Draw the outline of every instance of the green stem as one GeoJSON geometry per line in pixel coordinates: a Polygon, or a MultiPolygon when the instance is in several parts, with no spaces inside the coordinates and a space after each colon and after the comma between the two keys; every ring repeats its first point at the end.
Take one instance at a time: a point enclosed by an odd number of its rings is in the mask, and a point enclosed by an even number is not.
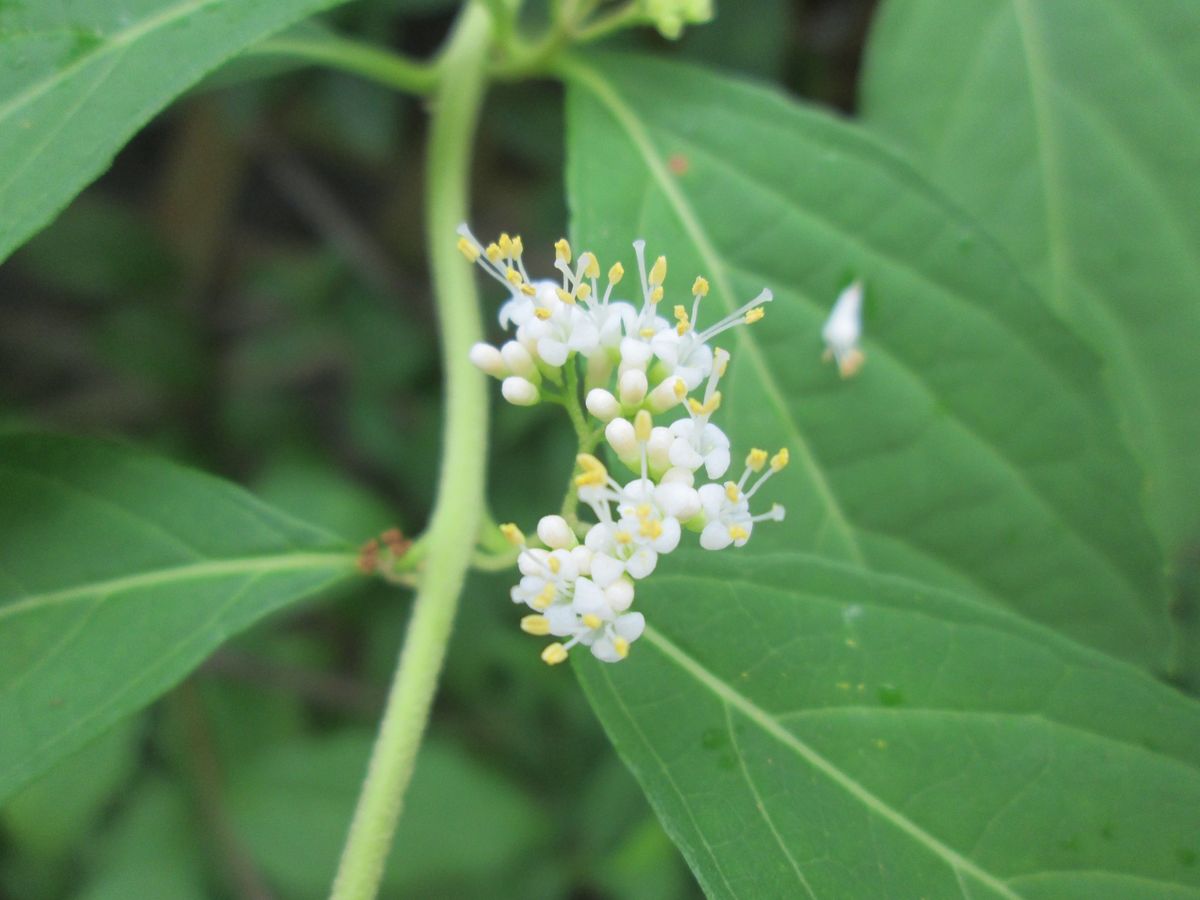
{"type": "Polygon", "coordinates": [[[360,42],[340,37],[309,38],[284,36],[268,39],[248,49],[245,56],[279,56],[336,69],[374,81],[396,90],[419,95],[431,94],[438,85],[439,73],[435,66],[412,61],[389,51],[360,42]]]}
{"type": "Polygon", "coordinates": [[[439,315],[446,395],[443,459],[436,502],[428,531],[426,564],[372,756],[332,892],[333,900],[368,900],[376,895],[428,717],[485,501],[484,491],[488,403],[483,376],[468,361],[469,348],[484,336],[472,270],[460,258],[453,240],[456,226],[467,217],[470,158],[486,81],[485,66],[490,20],[485,8],[473,3],[465,7],[440,63],[441,83],[435,98],[428,145],[427,226],[434,291],[439,315]]]}

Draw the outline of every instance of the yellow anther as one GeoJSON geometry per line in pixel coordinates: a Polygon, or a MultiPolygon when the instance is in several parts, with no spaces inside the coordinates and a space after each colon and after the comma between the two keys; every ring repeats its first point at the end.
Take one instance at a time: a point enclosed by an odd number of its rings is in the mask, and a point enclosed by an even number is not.
{"type": "Polygon", "coordinates": [[[771,458],[770,463],[772,470],[778,472],[787,466],[790,460],[790,454],[786,447],[781,449],[771,458]]]}
{"type": "Polygon", "coordinates": [[[517,259],[521,258],[523,251],[523,243],[522,239],[519,235],[512,238],[511,250],[512,256],[517,259]]]}
{"type": "Polygon", "coordinates": [[[547,646],[543,651],[540,658],[548,665],[556,665],[562,663],[567,659],[568,653],[567,649],[560,643],[556,642],[547,646]]]}
{"type": "Polygon", "coordinates": [[[706,296],[709,291],[709,283],[703,276],[698,276],[695,280],[692,287],[692,292],[693,296],[706,296]]]}
{"type": "Polygon", "coordinates": [[[638,505],[635,509],[636,516],[640,519],[645,519],[650,516],[652,509],[649,504],[644,503],[638,505]]]}
{"type": "Polygon", "coordinates": [[[564,238],[560,238],[554,245],[557,260],[569,264],[572,259],[572,251],[569,242],[564,238]]]}
{"type": "Polygon", "coordinates": [[[752,471],[757,472],[761,471],[768,459],[768,455],[765,450],[757,448],[753,448],[747,456],[745,461],[746,467],[752,471]]]}
{"type": "Polygon", "coordinates": [[[583,276],[590,278],[598,278],[600,274],[600,269],[597,257],[589,251],[581,255],[580,262],[583,267],[583,276]]]}
{"type": "Polygon", "coordinates": [[[513,242],[510,236],[506,233],[501,233],[498,240],[498,244],[500,251],[503,256],[508,257],[512,255],[513,247],[513,242]]]}
{"type": "Polygon", "coordinates": [[[646,339],[653,338],[656,333],[654,328],[650,327],[646,327],[639,330],[639,336],[646,339]]]}
{"type": "Polygon", "coordinates": [[[500,524],[499,529],[504,538],[511,544],[518,547],[523,547],[526,542],[523,532],[513,523],[500,524]]]}
{"type": "Polygon", "coordinates": [[[680,321],[676,326],[676,331],[679,336],[683,336],[687,331],[689,327],[689,323],[685,321],[680,321]]]}
{"type": "Polygon", "coordinates": [[[549,633],[550,625],[548,620],[545,616],[534,614],[523,616],[520,622],[521,630],[529,634],[537,636],[543,636],[549,633]]]}
{"type": "Polygon", "coordinates": [[[614,534],[614,538],[617,543],[624,545],[631,543],[634,537],[627,531],[619,531],[614,534]]]}
{"type": "Polygon", "coordinates": [[[740,491],[736,483],[732,481],[725,482],[725,493],[730,502],[736,503],[739,499],[740,495],[740,491]]]}
{"type": "Polygon", "coordinates": [[[485,253],[488,259],[493,262],[499,261],[502,257],[502,253],[498,245],[493,242],[486,247],[485,253]]]}
{"type": "Polygon", "coordinates": [[[531,605],[536,609],[543,610],[549,607],[555,598],[556,590],[553,584],[547,583],[539,594],[531,601],[531,605]]]}
{"type": "Polygon", "coordinates": [[[613,639],[613,647],[618,656],[622,658],[622,659],[627,657],[629,652],[629,642],[623,638],[618,636],[613,639]]]}
{"type": "Polygon", "coordinates": [[[575,478],[575,485],[580,486],[600,486],[605,484],[608,477],[606,468],[596,457],[590,454],[578,454],[577,462],[583,472],[575,478]]]}
{"type": "Polygon", "coordinates": [[[623,277],[624,270],[622,265],[618,260],[610,269],[608,273],[608,279],[610,283],[614,285],[619,283],[623,277]]]}
{"type": "Polygon", "coordinates": [[[515,269],[511,267],[508,267],[505,273],[505,277],[512,285],[520,285],[523,280],[519,272],[515,269]]]}
{"type": "Polygon", "coordinates": [[[547,320],[552,316],[552,312],[548,308],[542,307],[534,307],[534,313],[535,317],[543,321],[547,320]]]}
{"type": "Polygon", "coordinates": [[[603,620],[597,615],[589,613],[582,616],[581,619],[582,623],[588,628],[594,630],[600,628],[603,624],[603,620]]]}
{"type": "Polygon", "coordinates": [[[457,248],[469,262],[474,262],[480,257],[480,251],[476,245],[465,237],[460,237],[457,243],[457,248]]]}
{"type": "Polygon", "coordinates": [[[676,320],[682,323],[686,323],[689,318],[686,308],[682,305],[677,304],[673,308],[673,315],[676,320]]]}
{"type": "Polygon", "coordinates": [[[564,303],[568,305],[574,305],[576,301],[575,297],[570,293],[560,287],[555,289],[557,297],[564,303]]]}
{"type": "Polygon", "coordinates": [[[683,400],[681,399],[686,395],[687,391],[686,383],[680,378],[676,378],[673,388],[673,391],[677,399],[683,400]]]}
{"type": "Polygon", "coordinates": [[[552,574],[558,574],[561,569],[561,561],[555,556],[552,555],[548,558],[547,565],[552,574]]]}
{"type": "Polygon", "coordinates": [[[661,536],[663,532],[663,527],[661,523],[658,519],[647,519],[642,521],[639,527],[639,532],[642,536],[653,540],[661,536]]]}
{"type": "Polygon", "coordinates": [[[729,528],[728,533],[731,539],[735,541],[748,539],[749,535],[748,531],[744,528],[738,525],[734,525],[729,528]]]}
{"type": "Polygon", "coordinates": [[[688,406],[692,413],[697,414],[701,414],[703,409],[703,404],[698,400],[694,398],[689,398],[688,402],[688,406]]]}
{"type": "Polygon", "coordinates": [[[527,296],[536,296],[536,290],[532,284],[524,283],[520,287],[520,292],[527,296]]]}
{"type": "Polygon", "coordinates": [[[758,307],[747,312],[744,319],[746,324],[752,324],[762,319],[765,315],[765,309],[761,307],[758,307]]]}
{"type": "Polygon", "coordinates": [[[700,415],[710,415],[716,411],[719,407],[721,402],[721,394],[718,390],[707,402],[702,403],[694,398],[689,398],[688,405],[693,414],[700,415]]]}
{"type": "Polygon", "coordinates": [[[582,300],[587,300],[591,293],[591,287],[587,284],[579,284],[576,290],[578,298],[582,300]]]}
{"type": "Polygon", "coordinates": [[[667,262],[665,256],[659,256],[656,260],[651,269],[648,278],[649,283],[653,285],[661,285],[665,280],[667,269],[667,262]]]}
{"type": "Polygon", "coordinates": [[[634,421],[634,426],[636,439],[640,442],[648,441],[650,437],[653,425],[652,417],[648,410],[642,409],[637,412],[634,421]]]}
{"type": "Polygon", "coordinates": [[[717,371],[718,377],[723,377],[726,373],[730,359],[730,354],[726,351],[720,348],[716,348],[715,353],[715,357],[717,361],[717,371]]]}
{"type": "Polygon", "coordinates": [[[651,291],[649,299],[652,304],[656,304],[661,301],[664,295],[664,290],[662,286],[657,286],[651,291]]]}

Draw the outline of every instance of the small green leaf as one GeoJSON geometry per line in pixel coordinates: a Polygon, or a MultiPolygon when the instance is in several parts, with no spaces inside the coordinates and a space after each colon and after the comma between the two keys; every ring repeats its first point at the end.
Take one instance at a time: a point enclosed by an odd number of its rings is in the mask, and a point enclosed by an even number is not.
{"type": "Polygon", "coordinates": [[[80,190],[106,168],[115,152],[160,109],[226,59],[256,41],[340,0],[265,0],[249,3],[238,0],[107,0],[83,3],[17,3],[0,5],[0,261],[45,223],[80,190]]]}
{"type": "Polygon", "coordinates": [[[642,583],[638,603],[650,624],[624,663],[608,666],[579,653],[577,670],[604,724],[711,897],[867,897],[1138,898],[1200,897],[1200,706],[1127,666],[1009,614],[903,578],[867,574],[794,552],[755,557],[694,552],[642,583]]]}
{"type": "Polygon", "coordinates": [[[1035,281],[1047,303],[1087,336],[1105,359],[1107,381],[1132,444],[1145,462],[1148,505],[1171,562],[1191,553],[1200,537],[1200,421],[1195,402],[1200,390],[1200,176],[1200,5],[1186,0],[1128,3],[1121,0],[955,0],[893,0],[883,5],[872,35],[863,88],[866,123],[906,147],[920,170],[973,213],[1035,281]]]}
{"type": "Polygon", "coordinates": [[[270,612],[352,575],[354,557],[337,538],[278,513],[231,485],[139,453],[109,445],[57,437],[0,436],[0,716],[0,799],[175,684],[225,639],[270,612]]]}
{"type": "Polygon", "coordinates": [[[1140,511],[1138,473],[1099,392],[1099,363],[1045,309],[1008,260],[979,229],[881,145],[832,117],[799,107],[780,95],[679,65],[609,57],[568,70],[568,186],[578,244],[597,250],[602,264],[630,257],[629,241],[641,236],[670,260],[668,298],[684,296],[695,274],[707,275],[714,289],[699,313],[703,326],[770,286],[776,297],[763,322],[721,338],[733,355],[719,421],[743,453],[752,445],[790,448],[794,465],[763,490],[763,511],[776,498],[787,506],[787,522],[757,529],[750,549],[795,548],[956,586],[1143,665],[1164,669],[1168,634],[1160,557],[1140,511]],[[867,283],[866,366],[845,382],[821,358],[820,330],[836,295],[854,275],[867,283]]]}

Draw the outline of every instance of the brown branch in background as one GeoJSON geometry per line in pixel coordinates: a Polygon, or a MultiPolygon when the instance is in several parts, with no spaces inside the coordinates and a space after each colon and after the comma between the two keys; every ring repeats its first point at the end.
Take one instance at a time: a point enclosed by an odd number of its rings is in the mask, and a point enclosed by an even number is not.
{"type": "Polygon", "coordinates": [[[280,662],[229,649],[223,649],[216,652],[201,668],[200,674],[248,682],[264,689],[300,697],[318,707],[341,714],[355,714],[371,717],[376,716],[382,708],[384,696],[381,690],[350,678],[331,673],[280,662]]]}

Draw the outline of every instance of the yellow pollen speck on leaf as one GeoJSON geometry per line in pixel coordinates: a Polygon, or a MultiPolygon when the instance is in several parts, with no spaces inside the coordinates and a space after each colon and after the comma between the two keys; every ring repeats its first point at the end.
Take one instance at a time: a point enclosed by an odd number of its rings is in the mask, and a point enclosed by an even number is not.
{"type": "Polygon", "coordinates": [[[535,317],[543,321],[547,320],[552,316],[552,312],[548,308],[540,307],[535,307],[534,312],[535,317]]]}
{"type": "Polygon", "coordinates": [[[744,540],[750,536],[746,529],[740,526],[735,525],[730,527],[728,532],[731,539],[735,541],[744,540]]]}
{"type": "Polygon", "coordinates": [[[493,262],[498,262],[502,256],[502,252],[497,244],[491,243],[486,248],[485,253],[488,259],[493,262]]]}
{"type": "Polygon", "coordinates": [[[614,651],[623,659],[627,657],[629,652],[629,644],[627,640],[618,636],[613,639],[613,643],[614,651]]]}
{"type": "Polygon", "coordinates": [[[582,300],[587,300],[591,293],[591,287],[587,284],[580,284],[576,290],[578,298],[582,300]]]}
{"type": "Polygon", "coordinates": [[[644,442],[648,441],[651,435],[653,424],[653,420],[649,411],[642,409],[637,412],[634,419],[635,438],[640,442],[644,442]]]}
{"type": "Polygon", "coordinates": [[[602,626],[603,622],[599,616],[590,613],[582,616],[581,619],[582,623],[588,628],[594,630],[599,628],[602,626]]]}
{"type": "Polygon", "coordinates": [[[554,245],[557,260],[569,264],[572,259],[572,251],[569,242],[564,238],[560,238],[554,245]]]}
{"type": "Polygon", "coordinates": [[[772,470],[777,472],[788,466],[790,459],[789,450],[785,447],[772,457],[770,463],[772,470]]]}
{"type": "Polygon", "coordinates": [[[725,482],[725,493],[730,502],[737,502],[740,496],[740,491],[736,483],[732,481],[725,482]]]}
{"type": "Polygon", "coordinates": [[[556,642],[547,646],[543,651],[540,658],[548,665],[556,665],[561,663],[567,659],[568,653],[567,649],[560,643],[556,642]]]}
{"type": "Polygon", "coordinates": [[[617,543],[625,545],[631,543],[634,537],[627,531],[619,531],[614,534],[614,538],[617,543]]]}
{"type": "Polygon", "coordinates": [[[762,319],[765,315],[765,311],[762,307],[758,307],[747,312],[744,320],[746,324],[752,324],[762,319]]]}
{"type": "Polygon", "coordinates": [[[760,472],[768,460],[768,455],[766,451],[758,448],[753,448],[749,453],[745,462],[747,468],[754,472],[760,472]]]}
{"type": "Polygon", "coordinates": [[[549,633],[549,621],[545,616],[534,614],[523,616],[520,622],[520,629],[526,633],[537,636],[543,636],[549,633]]]}
{"type": "Polygon", "coordinates": [[[709,291],[709,283],[703,276],[698,276],[695,280],[692,287],[692,292],[693,296],[698,296],[702,297],[707,295],[709,291]]]}
{"type": "Polygon", "coordinates": [[[665,280],[667,269],[667,261],[665,256],[659,256],[656,260],[651,269],[648,278],[649,283],[653,285],[661,285],[665,280]]]}
{"type": "Polygon", "coordinates": [[[619,283],[623,277],[624,273],[624,268],[620,262],[616,262],[610,269],[608,273],[608,279],[611,284],[615,285],[619,283]]]}
{"type": "Polygon", "coordinates": [[[469,262],[474,262],[480,257],[480,252],[477,246],[464,237],[460,237],[457,243],[457,248],[469,262]]]}
{"type": "Polygon", "coordinates": [[[532,284],[525,283],[520,286],[521,293],[527,296],[536,296],[536,290],[532,284]]]}
{"type": "Polygon", "coordinates": [[[504,523],[499,526],[500,532],[507,541],[514,546],[523,547],[526,541],[523,532],[513,523],[504,523]]]}

